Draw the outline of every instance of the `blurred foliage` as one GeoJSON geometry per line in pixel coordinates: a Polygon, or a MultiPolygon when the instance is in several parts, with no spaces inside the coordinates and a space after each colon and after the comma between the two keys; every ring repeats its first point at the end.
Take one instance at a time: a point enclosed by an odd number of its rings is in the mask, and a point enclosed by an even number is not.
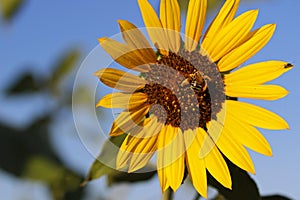
{"type": "Polygon", "coordinates": [[[6,95],[12,95],[19,98],[26,94],[27,95],[39,93],[49,93],[49,97],[58,102],[59,104],[39,119],[35,119],[31,125],[19,129],[0,123],[0,167],[6,171],[19,177],[39,181],[49,186],[54,200],[65,200],[63,199],[78,200],[83,198],[84,190],[80,185],[84,177],[73,170],[64,164],[60,157],[53,148],[50,139],[50,127],[54,121],[55,117],[58,116],[61,107],[71,108],[72,91],[72,87],[66,88],[61,88],[60,83],[71,75],[78,63],[81,53],[73,48],[62,56],[54,67],[52,67],[53,71],[49,77],[41,78],[37,78],[33,73],[28,71],[23,73],[12,85],[5,90],[6,95]],[[49,89],[51,86],[55,91],[62,90],[61,93],[55,95],[49,89]],[[65,101],[61,101],[61,99],[69,99],[65,101]]]}
{"type": "MultiPolygon", "coordinates": [[[[208,0],[208,12],[211,12],[215,10],[215,9],[220,7],[225,1],[226,0],[208,0]]],[[[188,6],[188,4],[190,0],[178,0],[181,10],[181,12],[186,13],[188,6]]],[[[241,0],[241,2],[252,2],[256,0],[254,0],[241,0]]]]}
{"type": "MultiPolygon", "coordinates": [[[[208,3],[208,11],[212,11],[210,10],[214,9],[220,5],[224,2],[226,1],[224,0],[209,0],[208,3]]],[[[181,10],[181,12],[182,12],[186,13],[188,6],[189,0],[178,0],[181,10]]]]}
{"type": "MultiPolygon", "coordinates": [[[[54,199],[65,199],[66,191],[74,191],[78,190],[77,194],[80,193],[81,188],[78,187],[82,179],[82,177],[63,166],[63,165],[53,161],[46,157],[40,156],[32,156],[27,162],[23,172],[22,177],[29,178],[35,180],[41,181],[47,184],[51,188],[52,194],[54,199]]],[[[71,198],[74,199],[74,197],[71,198]]]]}
{"type": "Polygon", "coordinates": [[[0,6],[1,10],[2,18],[7,21],[10,21],[21,7],[23,5],[24,1],[22,0],[0,0],[0,6]]]}
{"type": "Polygon", "coordinates": [[[50,88],[53,94],[57,95],[60,91],[59,92],[60,87],[59,87],[62,80],[64,80],[65,76],[69,74],[74,71],[77,63],[80,57],[80,53],[79,51],[74,49],[68,52],[59,59],[61,60],[59,60],[54,68],[54,71],[50,81],[50,88]]]}
{"type": "Polygon", "coordinates": [[[21,95],[19,94],[30,93],[40,91],[43,87],[44,84],[41,83],[37,81],[33,74],[29,72],[24,72],[24,74],[18,79],[16,79],[15,83],[11,84],[13,85],[9,87],[6,92],[8,95],[12,95],[16,94],[21,95]]]}
{"type": "Polygon", "coordinates": [[[21,178],[28,178],[43,182],[49,186],[52,192],[53,198],[57,200],[68,199],[81,199],[83,189],[78,186],[83,177],[64,165],[63,163],[56,154],[51,145],[49,139],[49,126],[52,120],[52,116],[46,115],[42,119],[38,119],[31,125],[22,130],[16,129],[0,123],[0,161],[1,159],[0,168],[1,168],[10,173],[21,178]],[[73,198],[75,193],[76,198],[73,198]]]}

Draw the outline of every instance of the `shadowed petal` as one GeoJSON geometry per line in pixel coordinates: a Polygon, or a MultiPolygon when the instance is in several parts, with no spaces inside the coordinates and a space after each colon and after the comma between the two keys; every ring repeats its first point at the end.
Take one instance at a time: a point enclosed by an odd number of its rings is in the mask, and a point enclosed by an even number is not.
{"type": "Polygon", "coordinates": [[[110,132],[110,136],[117,136],[126,133],[132,129],[133,128],[137,126],[149,111],[149,106],[146,106],[134,112],[127,112],[125,111],[119,114],[119,116],[115,119],[111,129],[110,132]]]}
{"type": "Polygon", "coordinates": [[[148,55],[148,50],[146,49],[138,49],[131,47],[126,44],[121,43],[117,41],[113,40],[109,38],[100,38],[99,40],[100,44],[105,51],[117,62],[123,66],[129,69],[131,69],[142,72],[146,72],[150,70],[147,64],[152,63],[152,60],[149,60],[150,62],[147,60],[141,58],[141,55],[148,55]]]}
{"type": "Polygon", "coordinates": [[[145,64],[153,63],[156,62],[156,55],[154,51],[149,43],[145,37],[137,27],[131,23],[125,20],[118,20],[119,25],[122,32],[122,36],[125,41],[132,49],[136,50],[137,55],[143,60],[145,64]]]}
{"type": "Polygon", "coordinates": [[[105,68],[95,72],[96,77],[97,75],[101,81],[102,82],[108,86],[112,88],[116,88],[116,89],[125,91],[129,91],[129,92],[137,90],[139,88],[143,87],[147,82],[143,79],[129,73],[127,73],[123,71],[111,68],[105,68]]]}
{"type": "Polygon", "coordinates": [[[157,140],[158,136],[157,131],[161,130],[157,130],[157,126],[161,126],[161,124],[157,123],[157,119],[152,119],[151,121],[146,124],[141,130],[139,134],[138,133],[139,137],[131,136],[133,135],[128,135],[122,144],[122,145],[118,154],[117,161],[117,167],[119,168],[128,167],[129,165],[128,172],[130,173],[135,171],[145,166],[149,161],[157,149],[157,140]],[[152,123],[151,124],[152,120],[156,121],[152,123]],[[146,137],[141,137],[144,135],[146,137]]]}

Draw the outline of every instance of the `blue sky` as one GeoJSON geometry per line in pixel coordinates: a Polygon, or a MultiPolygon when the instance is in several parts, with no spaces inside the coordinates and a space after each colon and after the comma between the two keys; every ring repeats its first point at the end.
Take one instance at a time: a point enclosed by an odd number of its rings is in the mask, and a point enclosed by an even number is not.
{"type": "MultiPolygon", "coordinates": [[[[143,26],[136,0],[120,1],[115,0],[103,1],[92,0],[88,1],[80,0],[74,1],[33,0],[25,2],[27,3],[10,24],[0,23],[0,55],[2,72],[0,76],[1,80],[0,89],[4,88],[25,70],[31,70],[38,74],[47,75],[51,70],[50,68],[61,54],[73,47],[77,47],[83,52],[83,56],[87,56],[90,51],[98,45],[97,38],[117,34],[119,30],[116,20],[125,19],[131,21],[139,27],[143,26]]],[[[259,9],[259,16],[255,26],[259,27],[267,23],[277,23],[277,28],[275,34],[267,46],[246,63],[275,59],[284,60],[295,64],[294,69],[273,82],[283,86],[289,90],[290,94],[285,98],[274,102],[252,101],[279,114],[289,122],[291,130],[287,131],[262,131],[270,143],[273,149],[273,157],[266,157],[251,152],[256,169],[256,174],[254,178],[263,194],[280,193],[296,198],[300,198],[300,192],[298,188],[300,181],[300,147],[299,143],[300,139],[299,107],[298,103],[300,98],[299,78],[300,72],[299,67],[299,38],[300,32],[299,23],[300,1],[261,0],[246,2],[242,2],[238,13],[251,9],[259,9]]],[[[45,99],[26,99],[20,115],[14,115],[16,101],[0,97],[1,106],[0,111],[0,119],[17,122],[18,125],[28,122],[28,114],[40,113],[45,105],[45,99]]],[[[72,157],[71,148],[63,148],[58,144],[73,144],[69,142],[56,142],[60,153],[69,157],[70,165],[79,165],[73,167],[85,173],[92,159],[78,139],[72,139],[78,148],[76,152],[87,157],[87,163],[82,164],[78,158],[72,157]]],[[[3,174],[0,178],[0,189],[3,184],[8,188],[12,187],[10,178],[3,174]]],[[[159,0],[149,1],[157,7],[159,0]]],[[[63,136],[64,140],[71,139],[63,136]]],[[[94,79],[93,73],[90,79],[94,79]]]]}

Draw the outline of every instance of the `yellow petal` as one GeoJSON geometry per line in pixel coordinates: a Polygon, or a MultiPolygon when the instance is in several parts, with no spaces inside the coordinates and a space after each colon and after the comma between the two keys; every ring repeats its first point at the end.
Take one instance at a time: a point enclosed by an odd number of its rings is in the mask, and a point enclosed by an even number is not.
{"type": "Polygon", "coordinates": [[[218,62],[218,66],[221,72],[231,70],[237,67],[254,55],[266,45],[271,38],[275,30],[276,25],[274,24],[269,24],[262,27],[256,31],[255,32],[251,38],[241,45],[230,52],[226,55],[218,62]]]}
{"type": "Polygon", "coordinates": [[[225,187],[231,189],[232,185],[232,183],[230,173],[226,163],[223,157],[216,146],[215,146],[205,158],[204,157],[206,167],[210,174],[220,183],[225,187]]]}
{"type": "Polygon", "coordinates": [[[147,101],[147,95],[143,93],[139,92],[129,94],[118,92],[115,93],[112,93],[105,96],[98,102],[96,106],[98,107],[101,106],[107,108],[121,108],[130,110],[135,109],[136,109],[142,106],[143,107],[147,104],[145,104],[147,101]]]}
{"type": "Polygon", "coordinates": [[[231,135],[228,130],[228,128],[224,126],[223,131],[217,142],[216,142],[218,147],[223,154],[232,162],[239,167],[249,172],[254,174],[255,172],[254,166],[251,158],[247,151],[237,140],[232,137],[230,137],[231,135]]]}
{"type": "Polygon", "coordinates": [[[159,122],[158,121],[156,116],[152,115],[150,117],[145,119],[141,125],[137,126],[130,130],[129,134],[132,136],[134,136],[136,138],[147,138],[155,136],[155,134],[157,134],[162,130],[163,124],[159,122]]]}
{"type": "Polygon", "coordinates": [[[288,93],[288,91],[282,87],[277,85],[240,85],[236,84],[234,85],[226,85],[225,87],[226,95],[232,97],[251,98],[255,99],[272,100],[276,100],[285,97],[288,93]]]}
{"type": "Polygon", "coordinates": [[[160,7],[160,17],[162,25],[165,29],[166,33],[168,37],[170,51],[176,52],[179,50],[180,46],[180,8],[177,0],[161,0],[160,7]]]}
{"type": "Polygon", "coordinates": [[[198,154],[200,159],[204,159],[206,168],[207,168],[211,175],[225,187],[227,188],[231,188],[231,179],[229,171],[227,165],[217,147],[215,144],[215,140],[216,142],[220,136],[223,126],[218,123],[215,121],[210,121],[213,123],[211,123],[207,126],[210,133],[206,133],[203,129],[199,128],[197,131],[198,135],[200,141],[203,141],[199,154],[198,154]]]}
{"type": "MultiPolygon", "coordinates": [[[[161,186],[162,192],[165,192],[168,188],[170,186],[168,181],[166,168],[165,165],[165,157],[164,152],[165,151],[161,150],[161,153],[158,153],[157,158],[157,171],[161,186]]],[[[159,150],[164,147],[164,143],[166,143],[167,135],[168,133],[170,134],[169,130],[168,132],[169,127],[169,125],[165,126],[164,126],[159,134],[158,143],[158,150],[159,150]]]]}
{"type": "Polygon", "coordinates": [[[141,54],[149,55],[147,54],[147,50],[139,49],[134,48],[109,38],[99,38],[99,40],[100,44],[105,51],[117,62],[126,68],[142,72],[146,72],[149,71],[149,67],[146,65],[153,62],[151,62],[145,61],[141,56],[141,54]]]}
{"type": "Polygon", "coordinates": [[[148,112],[149,110],[149,106],[145,106],[145,107],[138,110],[134,112],[127,112],[125,111],[119,114],[119,116],[115,119],[110,132],[110,136],[117,136],[130,131],[133,127],[138,126],[138,125],[148,112]]]}
{"type": "Polygon", "coordinates": [[[138,0],[138,2],[143,19],[149,35],[153,43],[153,44],[157,44],[158,48],[163,52],[167,51],[169,50],[168,46],[168,42],[167,37],[162,26],[161,22],[158,17],[155,11],[151,5],[147,0],[138,0]]]}
{"type": "MultiPolygon", "coordinates": [[[[170,125],[166,125],[164,129],[160,133],[158,137],[158,145],[157,164],[158,170],[161,170],[161,174],[165,176],[170,187],[175,191],[178,189],[182,182],[184,173],[184,142],[183,135],[180,128],[174,127],[170,125]]],[[[164,178],[160,177],[161,181],[161,185],[163,190],[165,189],[163,182],[164,178]]]]}
{"type": "Polygon", "coordinates": [[[257,127],[274,130],[289,129],[289,127],[286,121],[276,114],[270,111],[265,109],[248,103],[229,100],[226,100],[226,113],[227,115],[231,115],[236,118],[245,123],[247,123],[257,127]]]}
{"type": "Polygon", "coordinates": [[[157,136],[155,136],[145,139],[144,139],[138,143],[134,153],[132,156],[129,167],[128,172],[130,173],[140,169],[146,165],[150,160],[157,149],[157,136]]]}
{"type": "Polygon", "coordinates": [[[205,163],[204,159],[199,158],[198,154],[201,148],[204,137],[203,133],[202,128],[197,128],[194,132],[190,129],[185,131],[184,134],[184,139],[187,147],[186,154],[186,161],[189,174],[193,184],[198,193],[202,195],[203,197],[207,198],[207,180],[205,163]]]}
{"type": "Polygon", "coordinates": [[[207,6],[207,0],[190,0],[188,7],[187,15],[186,20],[186,26],[185,33],[186,37],[185,41],[186,49],[189,51],[194,51],[197,46],[201,36],[203,27],[205,22],[207,6]]]}
{"type": "Polygon", "coordinates": [[[270,156],[272,155],[272,151],[270,146],[268,142],[260,132],[254,127],[253,126],[243,122],[237,118],[235,118],[228,114],[224,126],[227,127],[228,133],[238,141],[247,147],[257,152],[265,155],[270,156]]]}
{"type": "Polygon", "coordinates": [[[251,10],[242,14],[236,18],[219,32],[211,42],[203,41],[202,46],[207,52],[209,52],[210,57],[213,61],[217,61],[218,60],[235,47],[241,41],[246,37],[252,28],[256,19],[258,14],[258,10],[251,10]]]}
{"type": "Polygon", "coordinates": [[[127,44],[132,48],[130,49],[134,49],[138,50],[136,52],[139,57],[143,60],[145,64],[149,63],[153,63],[156,62],[156,55],[151,46],[145,37],[137,27],[131,23],[125,20],[118,20],[119,25],[122,32],[123,39],[124,39],[127,44]]]}
{"type": "Polygon", "coordinates": [[[130,160],[136,144],[137,144],[138,141],[134,140],[130,143],[129,140],[131,140],[131,139],[129,135],[127,135],[120,148],[117,156],[116,163],[116,168],[119,169],[123,168],[129,165],[130,160]]]}
{"type": "Polygon", "coordinates": [[[207,125],[208,130],[206,133],[206,131],[202,129],[198,129],[198,134],[204,135],[203,142],[201,148],[199,152],[199,157],[201,158],[205,158],[216,145],[216,143],[215,143],[218,139],[219,138],[222,131],[222,126],[220,126],[220,124],[213,120],[208,124],[207,125]]]}
{"type": "MultiPolygon", "coordinates": [[[[119,151],[117,158],[117,168],[121,168],[129,166],[128,171],[130,173],[139,169],[145,166],[149,161],[155,152],[157,148],[157,134],[152,134],[154,135],[153,137],[143,138],[137,138],[130,135],[128,135],[122,144],[119,151]]],[[[154,130],[151,126],[148,131],[150,131],[154,130]]]]}
{"type": "Polygon", "coordinates": [[[112,88],[115,88],[119,90],[129,91],[131,92],[137,90],[137,89],[142,87],[146,84],[146,80],[143,79],[129,73],[127,73],[123,71],[111,68],[104,68],[94,73],[96,74],[103,83],[112,88]]]}
{"type": "Polygon", "coordinates": [[[293,66],[290,64],[286,62],[280,61],[268,61],[264,62],[261,62],[249,65],[235,71],[229,74],[226,74],[224,80],[225,85],[235,84],[240,85],[245,85],[249,84],[254,85],[259,85],[275,79],[282,75],[284,73],[290,70],[293,66]]]}
{"type": "Polygon", "coordinates": [[[221,9],[218,14],[210,25],[206,32],[204,36],[203,43],[209,44],[209,42],[210,44],[222,29],[224,27],[231,22],[237,10],[240,0],[227,0],[221,9]]]}

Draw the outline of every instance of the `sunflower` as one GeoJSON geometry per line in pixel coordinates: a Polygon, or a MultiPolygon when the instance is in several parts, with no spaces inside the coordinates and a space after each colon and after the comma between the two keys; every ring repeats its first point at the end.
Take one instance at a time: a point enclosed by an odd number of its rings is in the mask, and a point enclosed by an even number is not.
{"type": "Polygon", "coordinates": [[[121,146],[116,161],[116,168],[133,172],[145,166],[156,152],[157,171],[163,193],[169,187],[175,192],[183,182],[185,171],[187,171],[195,188],[202,196],[207,197],[207,172],[225,187],[230,189],[232,185],[230,174],[224,156],[237,166],[251,173],[255,173],[254,166],[246,148],[268,156],[273,155],[270,145],[257,128],[276,130],[289,129],[287,122],[275,113],[249,103],[238,101],[239,98],[244,98],[268,100],[276,100],[287,95],[287,91],[279,85],[264,84],[278,77],[292,68],[291,64],[277,60],[266,61],[248,65],[240,68],[240,65],[255,54],[268,43],[275,30],[275,24],[267,24],[255,30],[251,30],[258,15],[258,10],[250,10],[234,18],[240,0],[227,0],[206,31],[202,33],[206,16],[207,0],[190,0],[186,17],[185,32],[181,35],[180,10],[177,0],[161,0],[159,18],[151,4],[146,0],[138,0],[139,7],[152,45],[136,26],[125,20],[118,21],[125,43],[108,38],[99,38],[100,44],[109,55],[118,63],[131,70],[139,72],[139,76],[121,70],[110,68],[101,69],[95,73],[105,85],[120,90],[104,96],[96,105],[108,108],[119,108],[124,109],[114,121],[110,133],[112,137],[126,133],[126,137],[121,146]]]}

